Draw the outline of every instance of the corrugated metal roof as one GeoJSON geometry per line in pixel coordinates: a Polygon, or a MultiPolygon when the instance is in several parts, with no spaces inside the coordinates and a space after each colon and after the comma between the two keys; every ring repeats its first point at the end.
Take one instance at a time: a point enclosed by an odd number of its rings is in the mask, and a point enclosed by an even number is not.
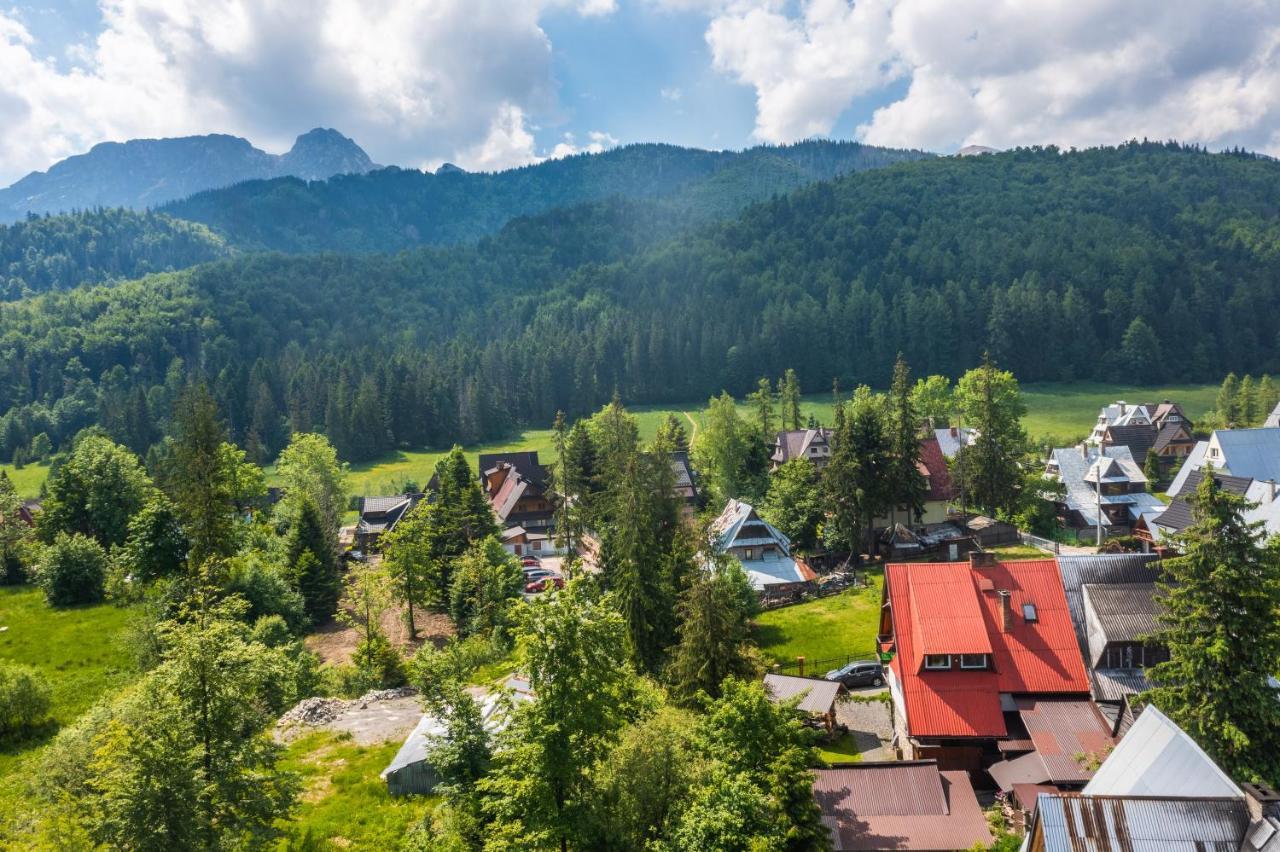
{"type": "Polygon", "coordinates": [[[798,696],[803,696],[796,708],[804,712],[824,714],[832,710],[835,702],[843,686],[837,681],[828,681],[824,679],[789,676],[769,673],[764,676],[764,683],[767,693],[775,700],[780,702],[789,700],[798,696]]]}
{"type": "Polygon", "coordinates": [[[1243,800],[1144,798],[1042,794],[1038,797],[1036,827],[1042,834],[1045,852],[1079,852],[1083,850],[1131,850],[1135,852],[1218,852],[1236,852],[1249,824],[1248,810],[1243,800]]]}
{"type": "MultiPolygon", "coordinates": [[[[1006,736],[999,693],[1088,693],[1089,686],[1079,650],[1075,642],[1058,570],[1053,560],[1030,560],[1002,563],[974,570],[968,563],[893,563],[886,568],[886,595],[890,603],[897,653],[891,665],[902,689],[909,732],[914,736],[1006,736]],[[927,671],[922,668],[924,655],[953,641],[978,648],[972,611],[975,601],[994,663],[994,670],[927,671]],[[1012,615],[1009,630],[1002,630],[999,590],[1009,591],[1012,615]],[[1028,623],[1023,616],[1024,604],[1035,604],[1039,620],[1028,623]],[[931,607],[929,618],[919,619],[917,604],[922,599],[931,607]],[[989,580],[992,591],[978,592],[979,580],[989,580]],[[913,587],[918,583],[922,591],[918,595],[913,587]]],[[[950,653],[963,653],[953,646],[950,653]]]]}
{"type": "Polygon", "coordinates": [[[1095,669],[1091,676],[1094,698],[1099,701],[1120,701],[1129,696],[1146,691],[1150,687],[1144,669],[1095,669]]]}
{"type": "Polygon", "coordinates": [[[1158,556],[1153,554],[1097,554],[1099,555],[1059,556],[1057,562],[1071,619],[1081,654],[1087,654],[1087,641],[1082,586],[1086,584],[1115,584],[1152,582],[1159,579],[1158,556]]]}
{"type": "Polygon", "coordinates": [[[1083,599],[1086,609],[1091,611],[1109,642],[1134,642],[1159,630],[1160,626],[1157,617],[1161,609],[1158,603],[1156,584],[1150,583],[1111,584],[1086,584],[1082,586],[1083,599]]]}
{"type": "Polygon", "coordinates": [[[939,772],[935,761],[917,762],[869,763],[854,767],[814,770],[814,793],[835,850],[881,850],[885,849],[944,850],[991,844],[992,839],[987,823],[965,772],[939,772]]]}
{"type": "Polygon", "coordinates": [[[1084,789],[1088,793],[1114,795],[1223,797],[1241,795],[1239,788],[1205,753],[1198,744],[1155,706],[1147,706],[1127,733],[1084,789]]]}
{"type": "Polygon", "coordinates": [[[1231,475],[1263,480],[1272,479],[1280,480],[1280,428],[1254,428],[1248,429],[1215,430],[1210,443],[1216,440],[1222,452],[1221,465],[1215,464],[1231,475]]]}
{"type": "Polygon", "coordinates": [[[1086,782],[1094,773],[1087,765],[1092,761],[1101,761],[1115,744],[1107,724],[1091,701],[1049,700],[1017,697],[1015,703],[1035,749],[1032,753],[1005,763],[1010,765],[1003,781],[997,770],[998,763],[990,769],[991,773],[1004,790],[1011,790],[1014,783],[1044,783],[1065,784],[1086,782]]]}

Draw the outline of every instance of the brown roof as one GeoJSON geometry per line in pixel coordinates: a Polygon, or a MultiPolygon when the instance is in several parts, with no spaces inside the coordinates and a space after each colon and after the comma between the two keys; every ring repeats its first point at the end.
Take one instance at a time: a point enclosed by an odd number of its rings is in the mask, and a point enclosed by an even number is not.
{"type": "Polygon", "coordinates": [[[1056,784],[1083,783],[1093,776],[1093,770],[1087,766],[1101,761],[1115,744],[1106,722],[1091,701],[1077,700],[1048,700],[1018,697],[1015,701],[1020,716],[1035,747],[1035,751],[1017,758],[995,764],[988,770],[1003,790],[1010,790],[1016,784],[1026,783],[1037,784],[1048,782],[1056,784]]]}
{"type": "Polygon", "coordinates": [[[798,696],[802,696],[797,708],[803,712],[825,714],[831,710],[839,694],[845,688],[837,681],[828,681],[824,679],[789,676],[769,673],[764,676],[764,685],[771,698],[777,701],[784,701],[798,696]]]}
{"type": "Polygon", "coordinates": [[[777,433],[774,452],[770,459],[782,463],[793,458],[806,456],[810,445],[815,442],[822,443],[829,443],[832,435],[831,430],[824,427],[813,429],[782,431],[777,433]]]}
{"type": "MultiPolygon", "coordinates": [[[[1154,519],[1155,524],[1174,532],[1180,532],[1192,525],[1194,519],[1192,509],[1186,498],[1196,492],[1205,474],[1205,470],[1194,470],[1188,474],[1178,497],[1172,500],[1164,512],[1154,519]]],[[[1240,477],[1214,472],[1212,477],[1224,491],[1240,496],[1245,496],[1253,480],[1246,477],[1240,477]]]]}
{"type": "Polygon", "coordinates": [[[991,843],[993,839],[966,772],[940,772],[935,761],[902,761],[882,763],[868,763],[814,771],[814,793],[835,850],[957,850],[991,843]]]}
{"type": "Polygon", "coordinates": [[[1129,425],[1125,426],[1107,426],[1106,434],[1103,442],[1105,446],[1123,446],[1128,447],[1134,460],[1142,464],[1149,449],[1154,446],[1158,432],[1157,428],[1151,425],[1129,425]]]}
{"type": "Polygon", "coordinates": [[[924,467],[928,478],[929,490],[926,499],[930,501],[944,501],[953,499],[956,495],[949,473],[945,456],[936,437],[931,435],[919,441],[920,464],[924,467]]]}
{"type": "Polygon", "coordinates": [[[1165,423],[1156,436],[1153,446],[1158,452],[1175,443],[1194,444],[1195,442],[1185,422],[1179,421],[1165,423]]]}

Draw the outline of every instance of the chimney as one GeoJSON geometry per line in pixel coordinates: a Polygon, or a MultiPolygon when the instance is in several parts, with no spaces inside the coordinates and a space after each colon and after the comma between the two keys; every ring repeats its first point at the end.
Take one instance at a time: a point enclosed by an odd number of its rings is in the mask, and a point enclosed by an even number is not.
{"type": "Polygon", "coordinates": [[[1240,785],[1246,796],[1246,802],[1252,819],[1257,820],[1265,816],[1280,817],[1280,794],[1275,790],[1260,784],[1245,782],[1240,785]]]}
{"type": "Polygon", "coordinates": [[[1087,460],[1089,456],[1086,442],[1082,442],[1079,446],[1081,458],[1087,460]]]}
{"type": "Polygon", "coordinates": [[[959,434],[958,427],[954,426],[950,426],[950,435],[953,437],[958,437],[959,434]]]}
{"type": "Polygon", "coordinates": [[[969,555],[971,569],[977,569],[987,567],[994,567],[997,563],[996,553],[984,551],[971,551],[969,555]]]}
{"type": "Polygon", "coordinates": [[[1275,502],[1277,495],[1277,483],[1275,479],[1270,479],[1266,481],[1269,491],[1269,502],[1275,502]]]}
{"type": "Polygon", "coordinates": [[[998,590],[997,594],[999,598],[1001,629],[1002,632],[1009,632],[1012,620],[1011,603],[1011,593],[1007,590],[998,590]]]}

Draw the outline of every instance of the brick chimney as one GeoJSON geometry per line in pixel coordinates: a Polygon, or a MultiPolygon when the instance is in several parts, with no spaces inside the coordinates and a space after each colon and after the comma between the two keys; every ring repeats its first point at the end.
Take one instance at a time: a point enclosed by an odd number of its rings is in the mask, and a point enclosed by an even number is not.
{"type": "Polygon", "coordinates": [[[1011,593],[1007,590],[998,590],[996,594],[999,598],[1001,631],[1006,633],[1010,630],[1012,621],[1011,600],[1011,593]]]}
{"type": "Polygon", "coordinates": [[[974,569],[994,567],[997,563],[996,553],[984,551],[971,551],[969,555],[970,563],[970,567],[974,569]]]}

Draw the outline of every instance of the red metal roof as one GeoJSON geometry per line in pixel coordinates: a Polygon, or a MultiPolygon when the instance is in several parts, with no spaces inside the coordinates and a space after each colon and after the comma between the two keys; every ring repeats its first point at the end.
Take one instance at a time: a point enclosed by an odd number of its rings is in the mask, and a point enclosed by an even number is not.
{"type": "Polygon", "coordinates": [[[926,499],[932,501],[952,500],[956,495],[949,473],[947,462],[936,436],[932,434],[920,441],[919,448],[920,464],[928,478],[929,490],[926,499]]]}
{"type": "Polygon", "coordinates": [[[977,844],[988,845],[993,839],[966,772],[940,772],[935,761],[872,763],[849,767],[818,770],[814,771],[814,794],[836,851],[890,849],[933,850],[969,848],[977,844]]]}
{"type": "Polygon", "coordinates": [[[908,730],[912,736],[970,737],[1004,737],[1007,732],[998,694],[1089,694],[1089,685],[1069,615],[1058,568],[1053,560],[1003,562],[976,568],[967,563],[896,563],[886,567],[885,594],[890,606],[897,653],[890,667],[901,685],[908,730]],[[991,653],[994,670],[923,670],[924,655],[932,653],[991,653]],[[1009,591],[1011,615],[1008,631],[1001,629],[1000,590],[1009,591]],[[1023,616],[1025,603],[1035,605],[1037,620],[1028,622],[1023,616]]]}

